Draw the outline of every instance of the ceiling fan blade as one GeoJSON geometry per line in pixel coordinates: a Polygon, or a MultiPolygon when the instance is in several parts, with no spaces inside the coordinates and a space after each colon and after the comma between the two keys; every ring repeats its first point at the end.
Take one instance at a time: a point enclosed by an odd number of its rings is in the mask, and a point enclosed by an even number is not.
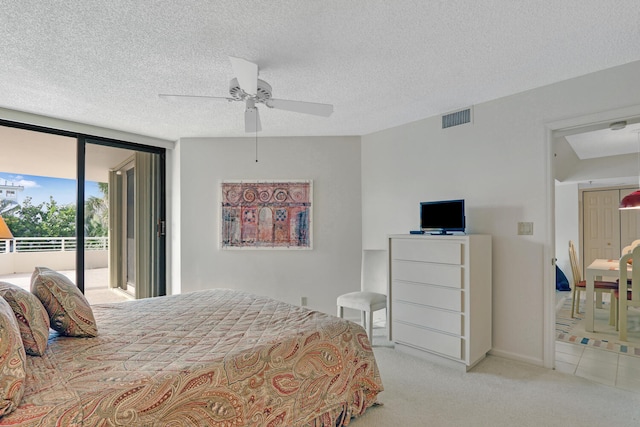
{"type": "Polygon", "coordinates": [[[314,103],[308,102],[296,101],[277,99],[270,99],[265,102],[268,107],[285,110],[302,113],[329,117],[333,111],[333,105],[329,104],[314,103]]]}
{"type": "Polygon", "coordinates": [[[172,99],[186,98],[199,99],[205,99],[222,100],[231,101],[235,100],[233,98],[225,97],[208,96],[202,95],[191,95],[171,94],[158,94],[159,98],[172,99]]]}
{"type": "Polygon", "coordinates": [[[248,107],[245,111],[245,132],[258,132],[262,130],[258,108],[254,106],[255,107],[248,107]]]}
{"type": "Polygon", "coordinates": [[[229,56],[235,75],[242,90],[249,95],[255,96],[257,93],[258,69],[258,65],[244,59],[235,57],[229,56]]]}

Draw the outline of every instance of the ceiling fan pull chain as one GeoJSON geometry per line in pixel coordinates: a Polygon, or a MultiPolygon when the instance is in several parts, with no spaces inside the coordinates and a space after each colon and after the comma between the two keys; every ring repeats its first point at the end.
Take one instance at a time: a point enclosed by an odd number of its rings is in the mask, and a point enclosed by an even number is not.
{"type": "Polygon", "coordinates": [[[258,160],[258,134],[257,129],[256,127],[255,136],[255,152],[256,156],[255,157],[255,161],[257,164],[258,160]]]}

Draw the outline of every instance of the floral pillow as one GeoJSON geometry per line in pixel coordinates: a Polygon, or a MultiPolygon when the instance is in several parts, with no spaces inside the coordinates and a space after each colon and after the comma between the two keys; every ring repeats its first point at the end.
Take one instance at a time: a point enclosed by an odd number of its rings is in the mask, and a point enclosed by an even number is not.
{"type": "Polygon", "coordinates": [[[88,302],[77,286],[64,275],[45,267],[36,267],[31,279],[31,292],[39,298],[48,313],[51,328],[63,335],[77,337],[97,337],[97,325],[91,308],[88,302]]]}
{"type": "Polygon", "coordinates": [[[0,417],[10,413],[18,407],[23,396],[26,376],[26,356],[19,329],[16,317],[8,302],[0,298],[0,410],[0,417]]]}
{"type": "Polygon", "coordinates": [[[45,351],[47,345],[50,324],[48,314],[39,299],[34,295],[28,291],[10,283],[0,282],[0,296],[4,298],[12,309],[18,322],[19,329],[24,347],[27,354],[35,356],[41,356],[45,351]]]}

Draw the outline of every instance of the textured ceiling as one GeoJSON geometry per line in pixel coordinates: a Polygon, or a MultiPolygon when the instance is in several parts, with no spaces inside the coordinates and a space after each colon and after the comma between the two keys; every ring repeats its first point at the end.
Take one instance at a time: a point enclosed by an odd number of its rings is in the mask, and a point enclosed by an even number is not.
{"type": "Polygon", "coordinates": [[[570,146],[572,147],[578,158],[582,160],[608,156],[613,156],[633,153],[635,154],[640,153],[640,123],[635,123],[627,126],[623,129],[619,130],[612,130],[608,128],[600,130],[567,136],[566,138],[570,146]]]}
{"type": "Polygon", "coordinates": [[[274,98],[334,104],[334,113],[329,119],[260,107],[263,136],[361,135],[640,59],[640,3],[636,0],[483,0],[407,0],[149,1],[109,0],[74,1],[2,0],[0,4],[0,107],[29,112],[166,139],[196,136],[244,136],[243,104],[214,101],[159,99],[158,93],[227,96],[229,80],[233,77],[228,55],[245,58],[260,65],[260,77],[272,85],[274,98]]]}

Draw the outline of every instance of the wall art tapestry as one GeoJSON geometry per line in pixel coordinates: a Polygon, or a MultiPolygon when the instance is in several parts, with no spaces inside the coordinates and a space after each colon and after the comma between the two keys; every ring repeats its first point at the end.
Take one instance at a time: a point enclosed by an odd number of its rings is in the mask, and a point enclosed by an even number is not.
{"type": "Polygon", "coordinates": [[[222,181],[221,186],[221,249],[312,249],[312,180],[290,180],[288,181],[222,181]]]}

